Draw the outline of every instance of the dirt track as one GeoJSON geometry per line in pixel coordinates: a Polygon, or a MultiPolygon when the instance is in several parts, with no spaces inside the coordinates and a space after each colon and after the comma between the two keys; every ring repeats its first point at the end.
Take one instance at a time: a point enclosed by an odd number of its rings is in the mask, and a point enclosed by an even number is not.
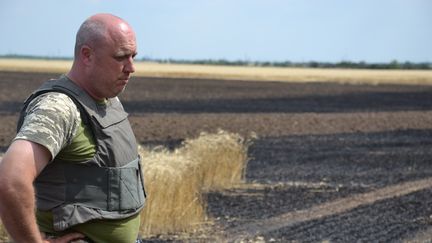
{"type": "MultiPolygon", "coordinates": [[[[288,83],[144,78],[134,78],[121,98],[127,111],[131,114],[130,118],[139,142],[147,144],[162,144],[172,147],[177,146],[184,138],[197,136],[201,131],[214,131],[220,128],[247,136],[251,132],[256,132],[259,138],[250,149],[251,160],[247,172],[249,186],[222,192],[208,193],[208,211],[214,219],[215,238],[236,240],[242,233],[249,240],[314,242],[327,240],[332,242],[373,241],[394,242],[428,238],[431,231],[432,191],[428,183],[432,177],[432,86],[370,85],[355,85],[327,83],[292,84],[288,83]],[[345,210],[337,206],[339,202],[343,202],[345,210]],[[383,191],[392,193],[380,196],[383,191]],[[258,231],[253,229],[261,224],[258,231]]],[[[34,74],[1,72],[0,77],[0,148],[4,150],[13,136],[17,114],[20,104],[30,92],[45,80],[58,75],[52,74],[34,74]]]]}

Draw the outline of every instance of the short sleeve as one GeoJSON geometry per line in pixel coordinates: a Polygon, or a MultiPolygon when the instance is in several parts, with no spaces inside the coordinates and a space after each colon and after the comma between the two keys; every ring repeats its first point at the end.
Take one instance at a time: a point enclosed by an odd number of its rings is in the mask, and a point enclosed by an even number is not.
{"type": "Polygon", "coordinates": [[[81,120],[79,111],[72,99],[63,93],[53,92],[49,92],[36,97],[28,105],[23,123],[14,140],[19,140],[19,139],[31,141],[46,147],[50,152],[53,159],[66,145],[70,144],[78,129],[81,120]]]}

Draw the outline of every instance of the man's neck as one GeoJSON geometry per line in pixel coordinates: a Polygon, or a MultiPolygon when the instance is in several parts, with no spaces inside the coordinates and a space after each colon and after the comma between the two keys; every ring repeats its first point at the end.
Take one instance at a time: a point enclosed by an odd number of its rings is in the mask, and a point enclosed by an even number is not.
{"type": "Polygon", "coordinates": [[[105,103],[107,99],[105,98],[96,96],[87,86],[87,82],[84,77],[81,76],[83,75],[79,75],[71,69],[65,76],[83,90],[98,103],[105,103]]]}

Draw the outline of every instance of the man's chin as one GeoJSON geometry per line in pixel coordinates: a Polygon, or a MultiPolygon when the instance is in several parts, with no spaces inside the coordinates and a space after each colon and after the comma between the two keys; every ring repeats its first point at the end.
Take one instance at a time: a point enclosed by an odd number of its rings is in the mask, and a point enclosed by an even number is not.
{"type": "Polygon", "coordinates": [[[127,85],[124,85],[117,90],[116,91],[114,96],[112,97],[115,97],[122,93],[123,91],[124,93],[124,89],[125,90],[127,85]]]}

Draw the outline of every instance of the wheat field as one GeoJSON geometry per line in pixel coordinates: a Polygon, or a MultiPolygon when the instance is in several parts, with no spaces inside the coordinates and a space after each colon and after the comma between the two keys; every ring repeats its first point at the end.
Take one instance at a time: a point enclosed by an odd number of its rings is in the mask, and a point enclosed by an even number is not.
{"type": "Polygon", "coordinates": [[[202,225],[211,221],[206,212],[206,203],[202,194],[208,191],[221,190],[235,187],[244,183],[246,166],[248,161],[248,148],[257,137],[253,134],[247,139],[237,134],[220,130],[216,133],[202,133],[196,138],[186,139],[178,149],[171,151],[163,147],[158,147],[151,149],[140,146],[145,182],[145,187],[148,198],[146,205],[141,215],[142,222],[141,227],[141,234],[148,237],[154,235],[169,234],[183,232],[191,232],[200,230],[202,225]]]}
{"type": "MultiPolygon", "coordinates": [[[[145,77],[193,78],[236,80],[272,81],[291,82],[329,82],[352,83],[362,83],[377,84],[381,83],[400,84],[410,84],[414,85],[421,84],[432,85],[432,70],[374,70],[352,69],[334,69],[312,68],[259,67],[239,66],[222,66],[179,64],[164,64],[148,62],[135,62],[136,71],[134,75],[145,77]]],[[[44,60],[22,59],[0,59],[0,71],[42,72],[55,72],[62,73],[67,72],[70,67],[72,62],[67,60],[44,60]]]]}

